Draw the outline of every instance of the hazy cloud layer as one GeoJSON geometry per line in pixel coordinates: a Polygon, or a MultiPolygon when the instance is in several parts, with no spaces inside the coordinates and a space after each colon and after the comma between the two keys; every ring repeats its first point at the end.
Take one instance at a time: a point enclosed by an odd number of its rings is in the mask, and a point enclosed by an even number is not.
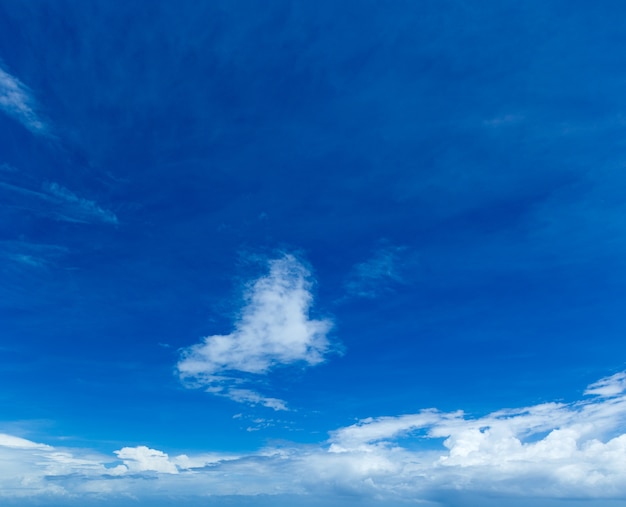
{"type": "Polygon", "coordinates": [[[245,305],[230,334],[206,336],[200,343],[183,350],[177,366],[180,377],[188,386],[201,387],[214,394],[228,397],[239,402],[262,405],[278,410],[286,409],[285,403],[275,398],[267,398],[243,386],[276,367],[297,364],[312,366],[323,362],[331,347],[327,335],[333,324],[328,320],[317,320],[309,318],[309,311],[313,302],[311,272],[291,254],[269,262],[269,273],[250,284],[245,295],[245,305]]]}
{"type": "Polygon", "coordinates": [[[166,494],[171,497],[238,495],[307,495],[314,492],[321,498],[348,494],[354,498],[377,498],[382,503],[423,500],[436,505],[447,505],[446,499],[455,496],[457,505],[467,505],[457,497],[466,495],[475,499],[487,494],[498,494],[502,500],[542,502],[536,499],[626,499],[626,396],[623,372],[593,383],[587,391],[593,397],[572,403],[548,403],[516,409],[503,409],[479,418],[466,418],[462,412],[445,413],[432,409],[399,416],[371,418],[331,432],[329,440],[317,446],[285,445],[236,456],[218,453],[170,456],[165,452],[143,446],[123,448],[114,452],[118,459],[85,450],[59,448],[0,433],[0,498],[50,496],[107,498],[125,496],[148,498],[166,494]],[[441,441],[441,446],[425,445],[428,440],[441,441]]]}

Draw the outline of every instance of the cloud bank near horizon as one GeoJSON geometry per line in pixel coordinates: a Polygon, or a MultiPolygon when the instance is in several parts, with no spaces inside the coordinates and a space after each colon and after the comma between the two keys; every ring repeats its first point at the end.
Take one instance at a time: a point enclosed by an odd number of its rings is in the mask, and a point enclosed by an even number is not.
{"type": "Polygon", "coordinates": [[[625,371],[590,384],[586,392],[588,398],[570,403],[548,403],[515,409],[502,409],[478,418],[466,417],[462,411],[447,413],[433,409],[397,416],[369,418],[331,432],[328,440],[318,445],[285,445],[237,455],[222,453],[193,453],[170,456],[166,452],[144,446],[122,448],[114,452],[117,458],[82,449],[58,448],[11,435],[0,434],[0,499],[49,497],[98,499],[132,497],[147,499],[163,495],[173,498],[267,495],[298,495],[330,498],[345,495],[355,498],[376,498],[383,503],[422,500],[433,505],[446,505],[446,497],[462,494],[474,498],[489,494],[512,499],[562,499],[589,498],[609,500],[626,498],[626,400],[625,371]],[[440,448],[432,448],[435,442],[441,442],[440,448]]]}
{"type": "Polygon", "coordinates": [[[184,384],[189,387],[202,387],[209,393],[230,398],[235,401],[255,405],[259,404],[277,410],[287,410],[286,403],[280,399],[263,396],[248,387],[275,368],[296,364],[312,366],[322,363],[332,347],[327,336],[333,325],[329,319],[310,319],[309,312],[313,302],[312,288],[313,282],[311,273],[295,256],[287,254],[269,262],[269,272],[252,283],[247,289],[244,296],[244,305],[234,325],[234,330],[226,335],[215,335],[204,337],[201,342],[183,349],[176,369],[184,384]]]}

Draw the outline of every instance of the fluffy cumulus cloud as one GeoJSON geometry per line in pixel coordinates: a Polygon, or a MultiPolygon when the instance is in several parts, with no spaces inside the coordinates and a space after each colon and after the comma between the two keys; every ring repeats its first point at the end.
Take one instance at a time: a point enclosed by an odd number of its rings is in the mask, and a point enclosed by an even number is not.
{"type": "Polygon", "coordinates": [[[226,496],[274,495],[278,504],[285,498],[317,499],[339,505],[346,499],[378,500],[381,505],[398,505],[408,500],[433,505],[487,505],[490,497],[497,496],[502,504],[521,505],[551,505],[552,501],[567,499],[594,499],[594,506],[626,501],[626,373],[621,373],[589,385],[587,399],[571,403],[548,403],[522,408],[500,410],[478,418],[466,417],[461,411],[446,413],[431,409],[398,416],[369,418],[331,432],[328,440],[317,445],[283,445],[241,455],[211,454],[185,454],[171,457],[165,452],[143,446],[123,448],[108,456],[80,449],[61,449],[9,435],[0,435],[0,499],[50,497],[107,499],[129,497],[149,499],[165,495],[169,498],[210,500],[226,496]]]}
{"type": "Polygon", "coordinates": [[[269,273],[251,284],[245,294],[245,304],[231,334],[207,336],[199,343],[183,350],[176,368],[185,385],[205,388],[208,392],[229,397],[236,401],[253,404],[259,404],[278,410],[284,410],[287,406],[279,399],[265,397],[253,390],[244,387],[276,367],[297,364],[311,366],[323,362],[330,348],[328,333],[332,326],[329,320],[310,319],[309,312],[313,301],[311,272],[291,254],[269,262],[269,273]]]}
{"type": "Polygon", "coordinates": [[[25,127],[32,132],[36,134],[48,134],[49,128],[36,111],[35,101],[27,87],[19,80],[1,68],[0,69],[0,109],[6,114],[18,121],[25,127]]]}
{"type": "Polygon", "coordinates": [[[145,446],[140,446],[136,447],[126,447],[114,452],[122,461],[127,470],[136,472],[151,471],[166,473],[178,473],[178,470],[174,463],[170,461],[169,456],[162,451],[151,449],[145,446]]]}

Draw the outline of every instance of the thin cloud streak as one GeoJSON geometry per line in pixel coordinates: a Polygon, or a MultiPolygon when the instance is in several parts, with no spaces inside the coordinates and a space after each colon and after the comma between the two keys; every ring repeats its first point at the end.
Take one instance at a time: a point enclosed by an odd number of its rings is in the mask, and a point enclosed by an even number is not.
{"type": "Polygon", "coordinates": [[[112,211],[104,209],[93,201],[81,197],[75,194],[68,189],[56,183],[50,183],[44,187],[48,194],[63,208],[57,213],[60,219],[68,221],[85,222],[96,221],[114,225],[118,225],[118,218],[112,211]],[[69,210],[69,213],[64,214],[64,210],[69,210]]]}
{"type": "Polygon", "coordinates": [[[115,213],[102,207],[94,201],[80,196],[63,186],[55,182],[40,183],[16,170],[10,174],[6,173],[4,181],[0,180],[0,190],[6,194],[6,200],[10,206],[52,218],[59,221],[78,223],[101,223],[111,225],[119,225],[119,220],[115,213]]]}

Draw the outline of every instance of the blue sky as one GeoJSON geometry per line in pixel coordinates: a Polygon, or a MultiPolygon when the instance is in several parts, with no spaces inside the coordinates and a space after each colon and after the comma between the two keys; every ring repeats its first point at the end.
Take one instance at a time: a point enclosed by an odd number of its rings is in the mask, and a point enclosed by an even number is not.
{"type": "Polygon", "coordinates": [[[593,507],[615,506],[626,499],[626,347],[623,305],[626,297],[625,52],[624,6],[619,2],[304,1],[9,1],[0,3],[0,499],[8,505],[256,506],[271,505],[423,505],[445,507],[511,505],[555,506],[578,499],[593,507]]]}

